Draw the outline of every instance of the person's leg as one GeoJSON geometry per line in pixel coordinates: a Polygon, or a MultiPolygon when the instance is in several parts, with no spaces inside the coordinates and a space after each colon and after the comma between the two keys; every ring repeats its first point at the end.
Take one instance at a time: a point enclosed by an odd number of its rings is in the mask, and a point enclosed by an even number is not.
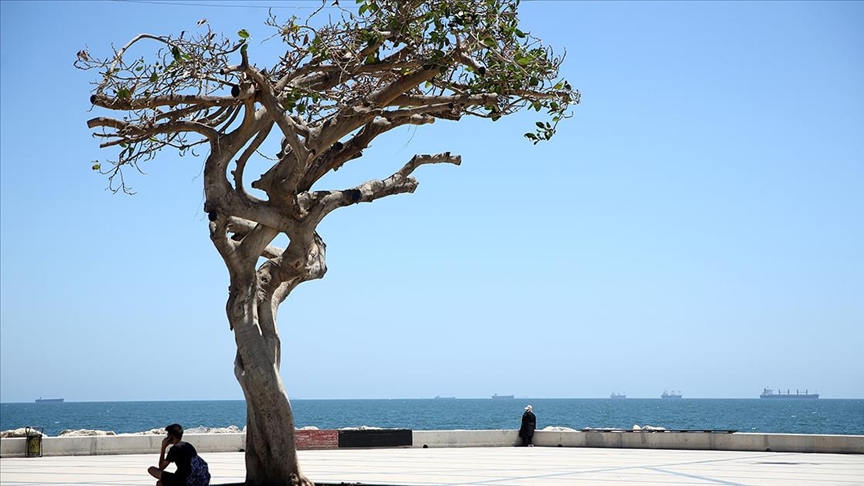
{"type": "MultiPolygon", "coordinates": [[[[183,485],[185,482],[178,480],[176,476],[172,473],[167,471],[160,471],[161,473],[160,481],[157,484],[157,486],[168,486],[183,485]]],[[[152,468],[155,469],[159,468],[152,468]]]]}

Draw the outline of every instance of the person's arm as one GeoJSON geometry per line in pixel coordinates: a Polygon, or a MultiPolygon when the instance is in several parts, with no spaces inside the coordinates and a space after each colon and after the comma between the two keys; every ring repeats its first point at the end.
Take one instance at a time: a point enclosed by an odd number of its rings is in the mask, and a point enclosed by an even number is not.
{"type": "Polygon", "coordinates": [[[169,444],[169,438],[167,437],[163,439],[161,444],[160,455],[158,466],[159,470],[164,470],[170,463],[170,461],[166,459],[166,450],[169,444]]]}

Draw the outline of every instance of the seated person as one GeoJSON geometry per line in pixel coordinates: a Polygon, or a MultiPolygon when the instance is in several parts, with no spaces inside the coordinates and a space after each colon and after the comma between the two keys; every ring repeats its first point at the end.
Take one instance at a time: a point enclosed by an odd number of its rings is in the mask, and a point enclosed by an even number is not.
{"type": "Polygon", "coordinates": [[[191,444],[182,441],[183,429],[180,424],[172,424],[166,427],[167,435],[162,441],[158,467],[149,467],[147,472],[157,479],[156,486],[205,486],[209,485],[210,476],[207,463],[198,456],[197,452],[191,444]],[[171,463],[176,463],[176,471],[172,473],[164,469],[171,463]],[[166,449],[171,446],[168,450],[166,455],[166,449]]]}

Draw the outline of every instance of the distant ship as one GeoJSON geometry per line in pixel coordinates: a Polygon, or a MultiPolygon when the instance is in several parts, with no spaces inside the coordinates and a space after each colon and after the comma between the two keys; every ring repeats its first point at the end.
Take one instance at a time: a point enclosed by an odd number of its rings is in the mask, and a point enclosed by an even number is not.
{"type": "Polygon", "coordinates": [[[681,399],[683,396],[680,391],[674,391],[668,392],[664,390],[664,391],[661,396],[662,399],[681,399]]]}
{"type": "Polygon", "coordinates": [[[448,396],[440,396],[436,395],[434,398],[434,399],[439,400],[454,400],[455,398],[456,397],[448,396]]]}
{"type": "Polygon", "coordinates": [[[34,401],[37,403],[60,403],[64,402],[64,398],[44,398],[40,397],[34,401]]]}
{"type": "Polygon", "coordinates": [[[796,394],[792,395],[790,390],[787,390],[787,394],[783,394],[781,390],[776,393],[770,388],[765,388],[760,396],[761,399],[819,399],[819,393],[809,394],[807,389],[804,394],[799,394],[801,393],[796,389],[796,394]]]}
{"type": "Polygon", "coordinates": [[[626,393],[618,393],[614,392],[610,395],[610,399],[625,399],[626,397],[626,393]]]}
{"type": "Polygon", "coordinates": [[[514,395],[501,395],[495,394],[490,398],[495,399],[513,399],[514,397],[514,395]]]}

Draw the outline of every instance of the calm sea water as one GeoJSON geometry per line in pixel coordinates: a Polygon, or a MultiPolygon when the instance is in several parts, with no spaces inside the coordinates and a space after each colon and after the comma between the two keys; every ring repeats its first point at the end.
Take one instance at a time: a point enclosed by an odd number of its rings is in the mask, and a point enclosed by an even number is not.
{"type": "MultiPolygon", "coordinates": [[[[819,399],[815,400],[699,399],[666,400],[656,399],[521,399],[471,399],[440,400],[428,399],[354,400],[292,400],[297,427],[314,426],[322,429],[367,426],[424,430],[471,429],[517,429],[525,403],[531,403],[538,418],[538,428],[550,426],[609,428],[631,428],[634,424],[661,426],[670,429],[718,429],[750,432],[864,435],[864,400],[819,399]]],[[[138,402],[0,403],[0,431],[28,426],[41,426],[49,436],[56,436],[63,429],[93,429],[129,433],[163,427],[170,423],[178,422],[189,428],[200,426],[211,427],[244,426],[246,421],[245,401],[156,401],[138,402]]]]}

